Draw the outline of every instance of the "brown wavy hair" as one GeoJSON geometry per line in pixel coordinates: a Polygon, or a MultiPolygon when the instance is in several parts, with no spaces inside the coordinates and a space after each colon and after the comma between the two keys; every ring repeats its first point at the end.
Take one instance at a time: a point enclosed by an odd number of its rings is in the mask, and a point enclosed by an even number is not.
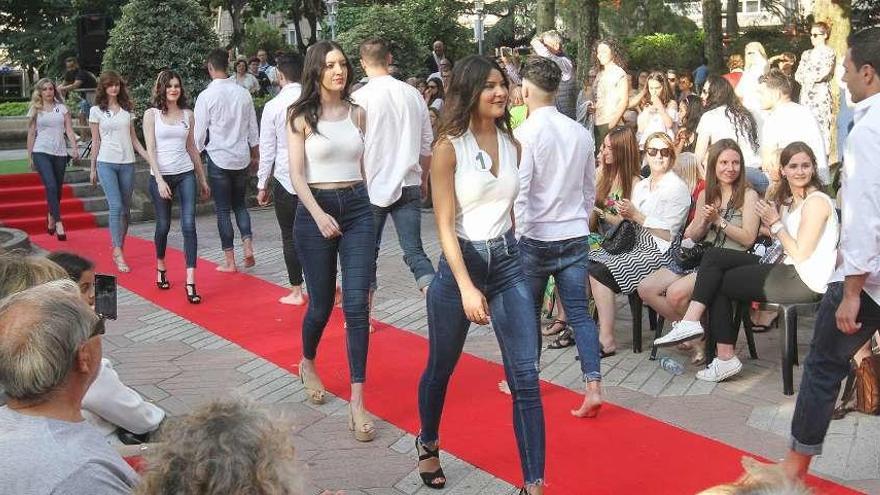
{"type": "MultiPolygon", "coordinates": [[[[469,128],[472,114],[476,111],[479,104],[480,95],[491,71],[496,70],[501,74],[503,86],[509,90],[510,86],[506,73],[495,60],[480,55],[473,55],[467,57],[455,64],[450,82],[446,92],[436,139],[452,138],[462,136],[469,128]]],[[[495,126],[514,141],[510,121],[509,109],[505,106],[504,114],[495,120],[495,126]]]]}
{"type": "MultiPolygon", "coordinates": [[[[741,149],[737,143],[731,139],[722,139],[710,145],[708,152],[706,176],[705,201],[707,205],[716,203],[721,201],[722,195],[721,186],[716,174],[717,166],[717,162],[720,156],[724,151],[733,150],[738,154],[740,162],[740,172],[736,181],[733,185],[733,193],[731,197],[730,204],[737,210],[741,209],[744,204],[745,193],[749,186],[746,180],[745,165],[744,157],[741,149]]],[[[724,208],[728,205],[720,205],[724,208]]]]}
{"type": "Polygon", "coordinates": [[[651,95],[647,88],[649,82],[652,81],[659,82],[661,85],[660,99],[664,106],[668,104],[671,99],[672,90],[664,73],[659,71],[653,71],[649,73],[645,86],[645,93],[638,106],[643,110],[651,105],[651,95]]]}
{"type": "Polygon", "coordinates": [[[95,105],[99,107],[101,111],[106,111],[109,103],[109,98],[106,92],[106,88],[116,85],[119,85],[119,93],[117,97],[117,101],[121,108],[129,112],[133,109],[133,105],[128,94],[126,82],[114,71],[108,70],[101,73],[97,86],[95,98],[95,105]]]}
{"type": "Polygon", "coordinates": [[[610,164],[601,163],[602,173],[596,188],[596,206],[604,209],[606,199],[616,178],[621,186],[624,198],[631,198],[633,183],[633,178],[639,176],[640,172],[638,144],[632,129],[626,126],[619,126],[610,130],[608,134],[614,162],[610,164]]]}
{"type": "MultiPolygon", "coordinates": [[[[789,143],[780,153],[780,167],[785,167],[797,153],[806,153],[810,159],[813,166],[813,172],[808,187],[812,187],[820,191],[824,191],[824,187],[819,178],[817,167],[817,162],[815,154],[811,148],[805,143],[800,141],[789,143]]],[[[777,189],[773,199],[777,205],[791,205],[793,196],[787,177],[781,176],[780,185],[777,189]]]]}
{"type": "Polygon", "coordinates": [[[183,85],[183,80],[179,74],[173,70],[169,69],[161,70],[158,75],[152,91],[152,96],[151,101],[152,105],[163,113],[167,111],[166,91],[169,84],[172,79],[177,79],[181,87],[181,93],[176,104],[182,109],[189,109],[188,100],[183,85]]]}

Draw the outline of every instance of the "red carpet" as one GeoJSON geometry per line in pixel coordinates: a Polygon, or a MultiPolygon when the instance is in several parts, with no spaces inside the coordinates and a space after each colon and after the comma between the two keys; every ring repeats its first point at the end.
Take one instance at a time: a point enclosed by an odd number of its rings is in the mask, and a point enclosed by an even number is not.
{"type": "MultiPolygon", "coordinates": [[[[25,174],[16,174],[0,175],[0,222],[3,226],[22,230],[31,234],[45,232],[47,224],[47,206],[45,198],[45,192],[39,177],[35,172],[25,174]]],[[[82,202],[76,198],[70,185],[64,184],[62,191],[61,211],[65,230],[71,230],[95,227],[94,216],[85,210],[82,202]]]]}
{"type": "MultiPolygon", "coordinates": [[[[581,420],[571,417],[568,410],[581,402],[581,395],[564,388],[543,382],[543,398],[547,422],[547,476],[549,494],[692,494],[713,485],[733,480],[741,474],[740,458],[746,452],[608,403],[597,420],[581,420]]],[[[130,237],[126,247],[127,258],[134,271],[119,277],[120,285],[161,306],[293,372],[301,353],[299,328],[305,308],[285,307],[275,301],[287,291],[280,287],[245,274],[222,274],[215,271],[213,264],[200,259],[197,284],[205,302],[199,306],[189,305],[184,298],[184,266],[182,252],[168,249],[170,291],[159,291],[155,285],[153,243],[130,237]]],[[[465,353],[459,363],[450,388],[441,433],[444,450],[517,486],[522,482],[512,429],[510,399],[496,391],[496,380],[502,376],[502,366],[465,353]]],[[[379,332],[371,336],[368,370],[367,402],[370,412],[414,434],[418,429],[417,384],[426,361],[427,343],[423,337],[382,324],[379,332]]],[[[318,356],[318,367],[327,388],[335,394],[347,398],[349,389],[342,312],[336,309],[323,339],[318,356]]],[[[71,231],[66,244],[43,235],[34,239],[42,248],[73,250],[97,260],[99,271],[114,273],[107,230],[71,231]]],[[[813,476],[809,483],[821,494],[844,494],[857,492],[813,476]]]]}

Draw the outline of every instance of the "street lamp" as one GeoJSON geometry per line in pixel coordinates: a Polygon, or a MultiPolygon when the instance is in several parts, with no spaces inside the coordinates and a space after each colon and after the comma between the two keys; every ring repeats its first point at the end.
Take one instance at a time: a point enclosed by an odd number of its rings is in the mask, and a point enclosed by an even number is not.
{"type": "Polygon", "coordinates": [[[336,23],[337,19],[338,9],[339,0],[324,0],[327,10],[327,24],[329,25],[331,33],[331,40],[336,41],[336,23]]]}
{"type": "Polygon", "coordinates": [[[475,0],[474,4],[476,15],[474,26],[475,39],[477,40],[479,54],[483,55],[484,50],[483,46],[484,36],[484,27],[483,23],[485,16],[484,8],[485,4],[484,0],[475,0]]]}

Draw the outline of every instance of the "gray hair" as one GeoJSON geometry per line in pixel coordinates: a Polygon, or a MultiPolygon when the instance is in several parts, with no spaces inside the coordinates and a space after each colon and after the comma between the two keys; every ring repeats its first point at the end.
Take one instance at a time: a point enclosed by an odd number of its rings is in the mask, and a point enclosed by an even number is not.
{"type": "Polygon", "coordinates": [[[59,280],[36,286],[9,296],[0,301],[0,382],[10,398],[26,402],[42,402],[65,381],[75,361],[79,346],[91,336],[98,317],[80,298],[78,286],[70,280],[59,280]]]}
{"type": "Polygon", "coordinates": [[[560,47],[562,46],[563,41],[562,37],[558,31],[554,30],[550,30],[543,33],[541,37],[542,40],[545,44],[550,43],[560,47]]]}

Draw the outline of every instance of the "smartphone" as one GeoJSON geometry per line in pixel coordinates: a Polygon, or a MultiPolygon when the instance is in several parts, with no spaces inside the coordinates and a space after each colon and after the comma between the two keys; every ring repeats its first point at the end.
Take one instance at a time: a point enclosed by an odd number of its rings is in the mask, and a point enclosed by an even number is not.
{"type": "Polygon", "coordinates": [[[95,274],[95,310],[99,317],[106,319],[117,320],[117,281],[115,276],[103,274],[95,274]]]}

